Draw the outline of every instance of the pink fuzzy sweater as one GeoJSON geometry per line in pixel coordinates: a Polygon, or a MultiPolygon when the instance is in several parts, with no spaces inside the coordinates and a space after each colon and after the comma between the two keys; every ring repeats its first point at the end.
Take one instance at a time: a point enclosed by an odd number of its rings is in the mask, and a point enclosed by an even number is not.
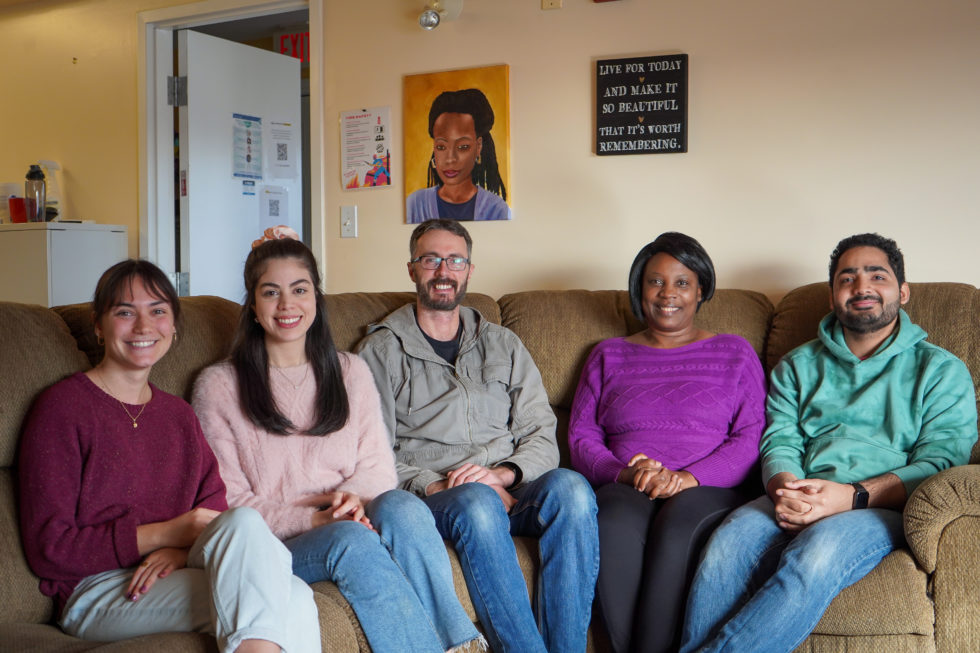
{"type": "MultiPolygon", "coordinates": [[[[227,487],[227,498],[230,506],[250,506],[259,511],[275,534],[283,540],[310,530],[315,509],[323,502],[318,495],[335,490],[349,491],[369,500],[396,486],[394,458],[388,433],[381,416],[379,398],[371,372],[361,358],[342,352],[340,357],[350,404],[350,416],[347,424],[338,431],[321,437],[298,434],[284,436],[268,432],[252,424],[241,411],[235,371],[229,362],[208,367],[196,382],[192,402],[206,437],[218,459],[221,475],[227,487]]],[[[300,428],[312,424],[315,389],[314,374],[308,365],[271,370],[270,381],[274,397],[281,412],[300,428]]]]}

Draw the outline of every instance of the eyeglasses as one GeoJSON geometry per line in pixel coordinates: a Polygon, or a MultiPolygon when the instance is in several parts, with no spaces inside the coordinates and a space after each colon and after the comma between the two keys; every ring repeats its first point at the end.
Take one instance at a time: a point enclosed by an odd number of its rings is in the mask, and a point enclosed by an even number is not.
{"type": "Polygon", "coordinates": [[[414,258],[409,262],[412,263],[420,262],[424,269],[433,270],[438,270],[443,262],[445,262],[447,269],[451,271],[463,271],[471,261],[467,258],[457,256],[441,257],[428,255],[414,258]]]}

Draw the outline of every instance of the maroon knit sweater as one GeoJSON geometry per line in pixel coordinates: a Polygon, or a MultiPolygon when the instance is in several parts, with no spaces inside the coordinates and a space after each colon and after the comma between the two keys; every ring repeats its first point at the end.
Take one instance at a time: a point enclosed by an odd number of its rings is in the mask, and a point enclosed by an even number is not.
{"type": "MultiPolygon", "coordinates": [[[[18,492],[22,541],[29,566],[40,579],[40,591],[55,598],[58,615],[78,582],[88,576],[108,570],[135,566],[142,560],[137,548],[136,527],[141,524],[165,521],[199,506],[217,510],[226,510],[225,488],[214,456],[188,403],[151,385],[152,397],[134,428],[120,404],[80,372],[46,389],[35,402],[25,422],[18,455],[18,492]]],[[[127,405],[127,409],[135,416],[142,407],[127,405]]]]}

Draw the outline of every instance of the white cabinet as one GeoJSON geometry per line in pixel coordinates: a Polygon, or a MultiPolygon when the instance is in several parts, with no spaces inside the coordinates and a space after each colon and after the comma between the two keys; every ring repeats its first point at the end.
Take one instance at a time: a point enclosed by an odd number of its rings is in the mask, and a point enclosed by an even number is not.
{"type": "Polygon", "coordinates": [[[50,222],[52,223],[0,224],[0,300],[53,306],[91,301],[98,278],[109,266],[128,257],[127,230],[125,226],[115,225],[50,222]]]}

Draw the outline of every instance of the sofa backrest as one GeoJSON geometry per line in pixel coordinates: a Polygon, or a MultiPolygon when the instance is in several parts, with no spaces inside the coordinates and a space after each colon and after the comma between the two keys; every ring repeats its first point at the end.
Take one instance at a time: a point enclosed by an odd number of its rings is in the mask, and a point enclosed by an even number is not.
{"type": "Polygon", "coordinates": [[[37,579],[28,568],[20,541],[13,477],[17,444],[22,423],[34,399],[42,390],[65,377],[87,368],[88,363],[65,324],[56,314],[44,307],[0,302],[0,589],[0,622],[46,622],[51,616],[52,602],[38,592],[37,579]]]}
{"type": "MultiPolygon", "coordinates": [[[[240,311],[238,304],[216,296],[181,297],[181,323],[178,328],[177,340],[170,350],[153,368],[150,379],[152,383],[167,392],[189,400],[194,381],[201,370],[228,355],[240,311]]],[[[96,342],[90,303],[53,307],[67,325],[92,366],[100,361],[104,353],[104,348],[96,342]]]]}
{"type": "MultiPolygon", "coordinates": [[[[539,369],[551,404],[558,418],[558,442],[563,465],[568,465],[567,436],[568,415],[581,372],[588,354],[597,343],[608,338],[625,336],[642,330],[645,326],[632,315],[627,290],[592,291],[580,290],[561,291],[529,291],[505,295],[499,299],[502,324],[515,332],[529,350],[539,369]]],[[[773,306],[763,294],[751,291],[720,289],[709,302],[703,304],[696,318],[696,324],[709,331],[738,334],[746,338],[763,359],[773,306]]]]}
{"type": "MultiPolygon", "coordinates": [[[[910,283],[910,300],[904,308],[912,321],[926,330],[930,342],[946,349],[964,361],[970,370],[974,383],[977,400],[980,408],[980,290],[971,285],[951,282],[933,282],[929,283],[910,283]]],[[[809,284],[793,290],[782,299],[776,308],[770,333],[766,359],[767,369],[771,369],[783,355],[795,347],[815,337],[818,321],[830,311],[829,286],[825,282],[809,284]]],[[[971,462],[980,462],[980,443],[973,448],[971,462]]]]}
{"type": "MultiPolygon", "coordinates": [[[[356,345],[366,334],[369,325],[379,322],[390,313],[406,304],[416,302],[416,292],[369,292],[332,294],[326,296],[328,322],[336,347],[343,351],[352,351],[356,345]]],[[[478,310],[485,318],[497,324],[501,323],[500,309],[496,301],[490,296],[478,293],[467,293],[463,303],[478,310]]]]}
{"type": "MultiPolygon", "coordinates": [[[[0,302],[0,543],[0,622],[44,622],[50,618],[52,603],[37,591],[37,581],[24,560],[17,525],[12,471],[21,424],[34,398],[46,387],[99,361],[103,350],[95,341],[89,304],[47,308],[0,302]]],[[[530,291],[504,295],[498,302],[482,294],[467,294],[466,304],[476,308],[488,319],[512,329],[524,342],[539,367],[551,403],[559,419],[559,440],[563,464],[568,464],[566,439],[568,415],[582,366],[591,348],[605,338],[629,335],[644,327],[631,313],[626,290],[596,291],[572,290],[567,291],[530,291]]],[[[826,283],[815,283],[790,291],[775,309],[764,295],[751,291],[722,289],[699,311],[696,324],[710,331],[741,334],[752,344],[768,371],[790,349],[814,337],[818,321],[830,310],[826,283]]],[[[165,390],[188,399],[195,379],[203,368],[227,356],[240,310],[239,304],[215,297],[182,298],[184,318],[173,350],[155,366],[150,380],[165,390]]],[[[970,285],[954,283],[911,283],[911,300],[906,308],[912,320],[929,332],[929,340],[962,358],[971,370],[975,385],[980,385],[980,290],[970,285]]],[[[411,291],[386,293],[347,293],[326,296],[328,317],[338,349],[351,350],[364,335],[368,326],[416,297],[411,291]]],[[[980,462],[980,444],[973,451],[973,462],[980,462]]]]}

